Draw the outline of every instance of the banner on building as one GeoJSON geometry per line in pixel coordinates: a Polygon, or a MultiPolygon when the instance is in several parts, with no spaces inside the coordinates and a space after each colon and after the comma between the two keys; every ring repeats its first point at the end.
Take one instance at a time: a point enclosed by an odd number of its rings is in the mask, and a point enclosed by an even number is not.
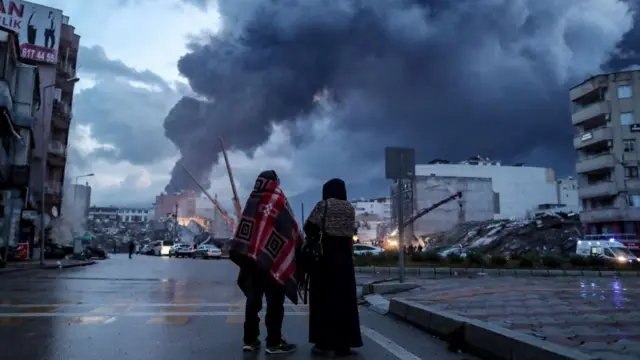
{"type": "Polygon", "coordinates": [[[0,26],[15,31],[18,35],[22,59],[44,63],[55,64],[57,63],[62,21],[62,10],[52,8],[24,1],[12,1],[0,0],[0,26]]]}

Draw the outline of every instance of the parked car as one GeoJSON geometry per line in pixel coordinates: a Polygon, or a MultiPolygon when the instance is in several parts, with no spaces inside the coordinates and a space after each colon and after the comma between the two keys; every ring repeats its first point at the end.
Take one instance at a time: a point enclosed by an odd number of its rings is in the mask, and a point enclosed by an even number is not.
{"type": "Polygon", "coordinates": [[[175,244],[169,251],[169,257],[192,257],[195,251],[194,247],[192,245],[186,244],[175,244]]]}
{"type": "Polygon", "coordinates": [[[212,244],[200,244],[196,249],[192,257],[197,258],[195,257],[200,257],[204,259],[212,259],[210,258],[220,259],[222,256],[222,251],[216,246],[212,244]]]}
{"type": "Polygon", "coordinates": [[[378,255],[382,254],[385,250],[382,248],[370,245],[362,244],[354,244],[354,255],[378,255]]]}

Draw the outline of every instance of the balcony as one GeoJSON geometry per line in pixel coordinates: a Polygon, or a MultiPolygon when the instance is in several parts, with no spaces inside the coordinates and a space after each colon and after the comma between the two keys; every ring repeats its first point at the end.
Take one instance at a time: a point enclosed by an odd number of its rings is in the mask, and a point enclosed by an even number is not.
{"type": "Polygon", "coordinates": [[[587,158],[579,159],[576,165],[576,173],[587,173],[592,172],[603,169],[610,169],[615,167],[616,163],[615,159],[613,154],[608,153],[592,156],[587,158]]]}
{"type": "Polygon", "coordinates": [[[59,182],[50,180],[45,183],[45,193],[48,194],[61,194],[62,188],[62,184],[59,182]]]}
{"type": "Polygon", "coordinates": [[[5,150],[3,146],[0,146],[0,183],[4,183],[4,182],[9,180],[10,176],[10,172],[9,159],[8,155],[5,150]]]}
{"type": "Polygon", "coordinates": [[[69,128],[72,115],[70,106],[63,102],[55,100],[53,104],[52,117],[52,122],[54,126],[61,129],[65,129],[65,130],[69,128]]]}
{"type": "Polygon", "coordinates": [[[45,183],[45,201],[46,205],[51,206],[61,203],[62,199],[62,183],[57,181],[50,180],[45,183]]]}
{"type": "Polygon", "coordinates": [[[577,125],[585,121],[595,118],[599,116],[608,116],[610,113],[610,105],[608,101],[598,101],[587,106],[577,111],[572,114],[572,124],[577,125]]]}
{"type": "Polygon", "coordinates": [[[617,194],[618,190],[615,182],[609,181],[604,181],[590,184],[587,183],[579,185],[578,192],[580,198],[589,198],[600,197],[613,196],[617,194]]]}
{"type": "Polygon", "coordinates": [[[52,141],[49,143],[48,150],[49,155],[47,158],[48,162],[51,166],[60,167],[64,167],[66,164],[66,147],[61,142],[57,141],[52,141]]]}
{"type": "Polygon", "coordinates": [[[29,187],[30,173],[30,165],[10,165],[10,180],[9,182],[11,186],[18,188],[29,187]]]}
{"type": "Polygon", "coordinates": [[[626,221],[640,221],[640,208],[633,207],[623,208],[624,209],[616,208],[605,208],[584,210],[580,215],[580,218],[583,223],[596,223],[603,222],[626,221]]]}
{"type": "Polygon", "coordinates": [[[579,149],[604,141],[609,141],[613,139],[613,131],[611,127],[607,126],[593,129],[585,132],[575,137],[573,141],[574,147],[575,149],[579,149]]]}

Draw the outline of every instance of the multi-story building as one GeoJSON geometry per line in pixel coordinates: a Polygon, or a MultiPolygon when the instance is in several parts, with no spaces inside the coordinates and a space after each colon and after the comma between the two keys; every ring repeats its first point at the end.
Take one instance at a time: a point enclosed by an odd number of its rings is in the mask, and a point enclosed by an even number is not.
{"type": "Polygon", "coordinates": [[[121,223],[145,223],[151,220],[154,214],[154,210],[149,208],[126,208],[120,207],[117,211],[118,218],[121,223]]]}
{"type": "Polygon", "coordinates": [[[196,194],[191,192],[184,192],[180,193],[169,194],[163,193],[157,196],[154,205],[154,219],[159,220],[167,218],[168,214],[175,214],[177,210],[184,217],[195,216],[196,202],[196,194]]]}
{"type": "Polygon", "coordinates": [[[381,198],[367,199],[360,199],[351,201],[356,213],[356,217],[357,239],[364,243],[374,243],[381,240],[378,230],[381,224],[388,223],[391,219],[391,200],[387,197],[379,197],[381,198]]]}
{"type": "Polygon", "coordinates": [[[18,33],[1,27],[0,32],[0,136],[1,140],[0,153],[0,198],[2,210],[0,218],[2,226],[0,233],[0,246],[4,247],[5,242],[13,247],[18,241],[28,241],[34,232],[34,223],[30,221],[37,217],[35,213],[22,213],[28,204],[30,163],[34,147],[33,134],[33,128],[36,120],[34,116],[37,107],[40,103],[39,73],[37,67],[26,64],[24,59],[21,55],[18,33]]]}
{"type": "Polygon", "coordinates": [[[102,223],[111,223],[115,224],[118,223],[118,208],[114,207],[90,207],[89,212],[88,219],[94,221],[102,223]]]}
{"type": "MultiPolygon", "coordinates": [[[[472,157],[471,159],[455,164],[440,160],[435,160],[425,165],[416,165],[416,177],[427,176],[470,178],[486,178],[491,180],[495,206],[494,219],[522,219],[527,218],[542,204],[555,204],[578,210],[579,204],[575,203],[577,188],[565,185],[572,180],[556,180],[554,170],[549,168],[523,166],[519,164],[512,166],[502,165],[500,161],[493,161],[480,157],[472,157]]],[[[410,185],[404,184],[410,189],[410,185]]]]}
{"type": "Polygon", "coordinates": [[[578,156],[576,166],[579,194],[583,209],[581,219],[589,233],[594,234],[617,233],[640,234],[640,176],[639,172],[640,148],[640,71],[625,71],[623,72],[602,74],[590,77],[570,90],[570,96],[573,108],[571,118],[576,134],[573,141],[578,156]]]}
{"type": "Polygon", "coordinates": [[[36,114],[37,124],[34,133],[35,149],[30,164],[30,190],[29,209],[40,212],[44,209],[43,217],[49,219],[61,213],[67,152],[67,146],[71,117],[74,84],[79,80],[75,75],[75,69],[80,37],[74,33],[74,28],[69,23],[69,17],[63,16],[61,10],[22,1],[18,11],[11,14],[2,14],[17,20],[12,22],[7,21],[3,23],[16,25],[16,31],[20,31],[20,45],[22,54],[27,57],[28,62],[38,67],[41,99],[39,110],[36,114]],[[21,27],[31,17],[33,26],[38,29],[53,28],[52,36],[39,36],[34,38],[25,25],[21,27]],[[39,16],[41,14],[48,14],[48,16],[39,16]],[[44,205],[42,200],[44,190],[44,205]],[[33,13],[39,15],[32,17],[33,13]]]}
{"type": "Polygon", "coordinates": [[[63,200],[62,209],[62,213],[65,217],[69,217],[73,219],[73,221],[84,223],[88,215],[91,202],[91,188],[87,182],[85,185],[77,184],[65,184],[64,191],[65,196],[63,200]]]}

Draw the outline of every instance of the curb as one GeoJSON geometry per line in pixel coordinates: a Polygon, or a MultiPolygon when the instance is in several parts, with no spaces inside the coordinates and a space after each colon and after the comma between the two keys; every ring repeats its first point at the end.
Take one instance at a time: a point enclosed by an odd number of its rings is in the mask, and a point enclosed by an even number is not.
{"type": "MultiPolygon", "coordinates": [[[[563,269],[498,269],[441,267],[407,267],[404,274],[421,277],[441,277],[458,276],[481,275],[520,277],[622,277],[640,277],[640,271],[589,270],[563,269]]],[[[356,273],[388,274],[389,275],[398,273],[398,267],[355,267],[356,273]]]]}
{"type": "Polygon", "coordinates": [[[378,294],[382,295],[385,294],[393,294],[406,291],[412,290],[416,288],[420,287],[420,285],[412,282],[407,282],[403,283],[395,282],[386,283],[376,282],[370,282],[362,285],[362,291],[363,295],[378,294]]]}
{"type": "Polygon", "coordinates": [[[455,314],[425,306],[415,302],[403,299],[391,299],[388,313],[429,333],[443,338],[449,343],[450,347],[469,352],[474,355],[497,360],[525,359],[530,360],[599,360],[599,358],[582,352],[536,338],[532,336],[507,329],[488,323],[466,318],[455,314]]]}
{"type": "Polygon", "coordinates": [[[62,268],[63,269],[70,268],[87,266],[92,265],[96,263],[96,261],[92,260],[88,260],[90,261],[85,261],[76,263],[68,264],[60,266],[56,264],[46,265],[38,268],[42,269],[58,269],[62,268]]]}

